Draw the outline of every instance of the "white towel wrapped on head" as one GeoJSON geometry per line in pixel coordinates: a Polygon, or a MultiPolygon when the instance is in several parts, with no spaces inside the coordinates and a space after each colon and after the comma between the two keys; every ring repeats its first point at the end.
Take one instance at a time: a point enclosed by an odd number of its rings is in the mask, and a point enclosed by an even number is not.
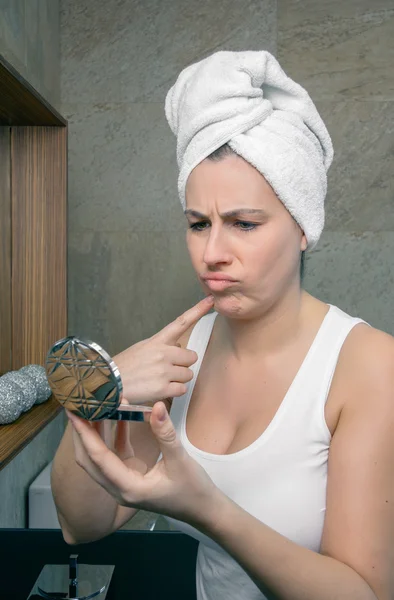
{"type": "Polygon", "coordinates": [[[183,208],[185,208],[185,191],[187,179],[193,169],[210,154],[225,143],[262,173],[277,195],[305,233],[309,250],[316,245],[324,226],[324,203],[327,187],[327,172],[333,160],[333,147],[326,127],[306,90],[287,76],[273,55],[265,51],[253,51],[235,52],[221,51],[185,68],[167,94],[165,104],[165,113],[171,129],[177,138],[177,159],[179,168],[178,191],[183,208]]]}

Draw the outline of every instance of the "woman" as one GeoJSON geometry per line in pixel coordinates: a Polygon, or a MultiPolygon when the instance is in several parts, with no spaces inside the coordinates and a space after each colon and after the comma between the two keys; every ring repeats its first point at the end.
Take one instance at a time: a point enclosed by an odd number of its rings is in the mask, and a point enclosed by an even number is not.
{"type": "Polygon", "coordinates": [[[161,513],[182,530],[200,540],[196,575],[197,597],[202,600],[237,598],[249,599],[320,600],[343,598],[362,600],[388,600],[394,596],[392,565],[394,558],[394,411],[394,342],[391,336],[307,294],[300,285],[300,269],[303,253],[315,246],[323,228],[326,173],[333,157],[330,137],[306,91],[286,76],[274,58],[266,52],[218,53],[184,70],[166,97],[166,115],[178,142],[179,192],[188,222],[187,241],[192,263],[208,297],[160,332],[114,357],[124,384],[125,402],[153,401],[150,425],[119,423],[113,440],[109,423],[90,424],[69,413],[70,423],[56,455],[52,473],[53,489],[64,537],[70,543],[99,539],[122,526],[140,508],[161,513]]]}

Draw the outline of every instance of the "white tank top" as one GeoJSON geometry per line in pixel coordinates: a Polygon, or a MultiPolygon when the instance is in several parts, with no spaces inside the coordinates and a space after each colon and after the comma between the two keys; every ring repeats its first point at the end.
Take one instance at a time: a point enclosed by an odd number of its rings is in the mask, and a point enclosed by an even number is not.
{"type": "MultiPolygon", "coordinates": [[[[187,438],[185,424],[189,403],[217,314],[213,312],[200,319],[192,331],[187,347],[197,352],[198,360],[191,368],[195,374],[184,395],[173,400],[170,414],[182,444],[190,455],[204,468],[218,488],[250,514],[289,539],[306,548],[319,552],[326,509],[327,464],[331,435],[325,420],[325,404],[341,348],[348,334],[355,325],[364,321],[350,316],[335,306],[329,304],[329,309],[307,354],[273,419],[260,437],[247,447],[235,453],[223,455],[212,454],[196,448],[187,438]]],[[[245,600],[261,600],[266,598],[238,563],[214,541],[186,523],[166,517],[175,528],[199,540],[196,569],[197,600],[228,600],[238,598],[245,600]]]]}

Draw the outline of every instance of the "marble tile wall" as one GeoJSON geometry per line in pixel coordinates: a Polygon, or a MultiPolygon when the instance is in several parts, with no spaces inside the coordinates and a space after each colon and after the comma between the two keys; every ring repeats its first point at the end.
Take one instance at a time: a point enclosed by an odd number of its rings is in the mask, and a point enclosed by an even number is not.
{"type": "Polygon", "coordinates": [[[306,259],[305,287],[314,294],[335,304],[353,314],[360,316],[376,327],[394,334],[394,102],[394,6],[392,0],[332,0],[328,2],[315,2],[311,0],[277,0],[277,22],[278,58],[292,77],[307,88],[323,117],[331,134],[335,150],[335,157],[329,173],[329,185],[326,203],[326,228],[320,244],[306,259]]]}
{"type": "Polygon", "coordinates": [[[60,37],[59,0],[0,0],[0,53],[49,103],[58,109],[60,100],[60,37]]]}
{"type": "MultiPolygon", "coordinates": [[[[267,49],[276,55],[287,73],[309,90],[331,133],[337,154],[330,172],[326,231],[318,248],[307,257],[305,286],[310,292],[364,318],[373,325],[394,333],[394,265],[393,98],[394,10],[392,0],[358,0],[322,2],[311,0],[187,0],[61,0],[61,85],[62,111],[69,120],[69,331],[95,339],[112,354],[157,331],[202,296],[186,251],[183,217],[176,189],[175,143],[164,116],[164,96],[182,68],[216,50],[267,49]]],[[[141,512],[128,526],[144,528],[152,517],[141,512]]]]}
{"type": "Polygon", "coordinates": [[[163,114],[165,94],[184,66],[218,49],[240,50],[248,45],[254,48],[264,47],[276,53],[276,2],[272,0],[222,0],[214,4],[207,0],[151,0],[140,2],[133,0],[61,0],[61,84],[62,112],[69,123],[69,330],[96,340],[113,353],[157,331],[198,299],[201,294],[188,258],[184,239],[185,223],[176,188],[175,140],[163,114]]]}

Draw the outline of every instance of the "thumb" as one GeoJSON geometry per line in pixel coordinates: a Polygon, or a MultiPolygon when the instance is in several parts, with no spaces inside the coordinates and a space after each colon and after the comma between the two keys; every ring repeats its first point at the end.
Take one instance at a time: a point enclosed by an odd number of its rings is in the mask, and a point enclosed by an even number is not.
{"type": "Polygon", "coordinates": [[[150,424],[153,432],[158,442],[164,459],[174,459],[179,458],[183,455],[184,450],[179,440],[174,426],[170,418],[165,405],[161,400],[153,406],[150,418],[150,424]]]}

